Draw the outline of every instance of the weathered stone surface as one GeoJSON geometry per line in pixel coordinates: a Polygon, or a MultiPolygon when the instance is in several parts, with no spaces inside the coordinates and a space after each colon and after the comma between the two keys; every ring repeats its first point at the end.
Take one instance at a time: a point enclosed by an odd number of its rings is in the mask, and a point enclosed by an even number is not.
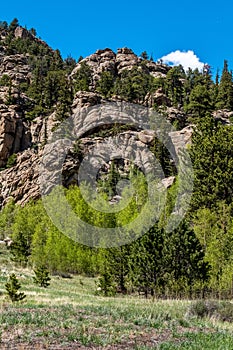
{"type": "MultiPolygon", "coordinates": [[[[51,139],[52,132],[60,124],[56,119],[56,112],[46,117],[38,117],[31,121],[24,119],[27,106],[33,102],[24,94],[19,92],[17,86],[23,82],[30,82],[31,76],[31,69],[29,65],[29,56],[21,54],[6,56],[3,48],[0,52],[0,78],[6,73],[12,80],[11,97],[15,102],[9,106],[9,87],[5,86],[0,87],[0,167],[4,167],[9,156],[13,153],[17,154],[16,164],[11,168],[0,171],[1,192],[0,197],[0,207],[6,203],[9,198],[14,197],[15,201],[21,204],[26,203],[31,198],[39,198],[41,194],[39,183],[39,173],[44,150],[46,149],[49,162],[43,175],[49,191],[51,189],[59,173],[58,165],[62,168],[63,180],[63,185],[77,184],[80,165],[83,157],[92,156],[92,170],[97,172],[99,165],[98,159],[102,161],[104,167],[108,170],[110,162],[115,158],[122,162],[120,170],[124,173],[129,170],[131,159],[140,168],[147,172],[153,171],[154,165],[154,159],[150,155],[149,147],[156,135],[156,131],[151,130],[148,121],[148,111],[145,107],[128,104],[116,95],[110,103],[94,91],[87,92],[81,91],[77,92],[74,98],[72,108],[73,113],[74,133],[79,142],[77,151],[74,146],[67,150],[67,156],[63,164],[59,163],[59,152],[63,150],[51,145],[50,149],[43,146],[51,139]],[[111,128],[117,130],[117,135],[103,136],[103,132],[107,135],[111,128]],[[118,130],[119,124],[128,125],[126,131],[118,130]]],[[[130,70],[134,67],[142,67],[143,71],[156,77],[165,77],[170,68],[163,64],[143,60],[127,48],[118,49],[116,55],[111,49],[98,50],[83,60],[92,68],[92,83],[89,90],[94,90],[95,86],[103,71],[110,71],[115,77],[119,77],[124,69],[130,70]]],[[[155,104],[159,106],[166,106],[167,118],[172,121],[186,118],[183,112],[170,106],[172,102],[163,94],[161,90],[157,90],[154,94],[146,96],[146,106],[151,107],[155,104]]],[[[190,142],[192,130],[188,128],[171,134],[176,150],[190,142]]],[[[30,37],[34,40],[40,41],[25,29],[18,27],[15,33],[15,37],[23,39],[30,37]]],[[[162,179],[165,187],[171,186],[173,178],[162,179]]],[[[72,78],[80,68],[80,62],[71,73],[72,78]]],[[[115,198],[116,202],[120,198],[115,198]]],[[[5,36],[1,33],[2,38],[5,36]]]]}
{"type": "Polygon", "coordinates": [[[131,70],[133,67],[138,66],[139,62],[141,61],[139,57],[130,49],[126,48],[122,48],[117,50],[116,59],[116,66],[118,74],[121,74],[124,69],[131,70]]]}
{"type": "Polygon", "coordinates": [[[157,107],[163,106],[167,106],[170,107],[171,105],[171,100],[163,93],[161,88],[160,88],[154,93],[149,93],[145,96],[145,100],[144,105],[148,107],[153,107],[154,105],[157,107]]]}
{"type": "Polygon", "coordinates": [[[193,131],[193,125],[190,125],[186,127],[179,131],[175,131],[170,133],[169,134],[172,140],[172,142],[174,146],[177,153],[179,152],[179,150],[191,144],[191,139],[193,131]]]}
{"type": "Polygon", "coordinates": [[[71,73],[71,77],[74,78],[76,74],[81,67],[81,64],[84,62],[90,66],[92,73],[92,81],[89,87],[90,91],[94,91],[97,82],[100,78],[102,72],[107,71],[111,72],[115,76],[120,76],[124,70],[130,70],[135,67],[141,67],[145,73],[150,74],[156,78],[161,77],[165,77],[167,73],[170,68],[163,64],[150,61],[144,61],[142,66],[142,58],[138,57],[131,49],[125,47],[118,49],[116,55],[112,50],[107,48],[103,50],[98,50],[93,54],[87,57],[80,61],[71,73]]]}
{"type": "Polygon", "coordinates": [[[138,137],[140,141],[146,144],[150,144],[154,139],[156,135],[156,132],[152,130],[144,130],[138,133],[138,137]]]}
{"type": "Polygon", "coordinates": [[[218,110],[213,112],[213,115],[216,120],[220,120],[223,124],[230,124],[230,118],[232,118],[233,116],[233,111],[229,111],[225,109],[223,110],[218,110]]]}
{"type": "Polygon", "coordinates": [[[56,114],[55,112],[50,115],[51,116],[45,117],[38,117],[34,119],[34,120],[30,122],[31,145],[35,147],[40,148],[44,146],[50,138],[52,134],[54,129],[61,123],[56,120],[56,114]]]}
{"type": "Polygon", "coordinates": [[[75,77],[75,75],[81,67],[81,64],[84,62],[90,66],[92,73],[92,82],[90,86],[90,90],[93,91],[96,85],[96,83],[100,78],[102,72],[104,71],[108,71],[112,73],[114,75],[116,75],[115,58],[116,56],[114,52],[110,49],[107,48],[103,50],[98,50],[93,54],[80,61],[74,69],[71,74],[72,77],[75,77]]]}
{"type": "Polygon", "coordinates": [[[74,100],[72,106],[73,113],[74,113],[79,109],[82,107],[90,107],[101,103],[101,97],[97,93],[82,91],[78,91],[75,95],[74,100]]]}
{"type": "Polygon", "coordinates": [[[28,33],[30,32],[26,29],[20,26],[19,26],[15,29],[14,36],[15,34],[15,38],[20,38],[24,39],[33,37],[31,33],[28,33]]]}
{"type": "Polygon", "coordinates": [[[11,154],[19,152],[24,150],[31,146],[31,137],[27,123],[21,119],[21,117],[16,113],[14,109],[3,104],[1,104],[0,107],[0,167],[4,167],[6,164],[8,158],[11,154]]]}
{"type": "Polygon", "coordinates": [[[14,198],[15,201],[21,204],[25,203],[32,198],[36,199],[40,197],[40,193],[38,180],[40,157],[35,152],[31,150],[27,150],[17,156],[17,161],[16,165],[11,168],[5,170],[0,172],[0,181],[1,187],[0,202],[0,206],[3,206],[10,198],[14,198]]]}
{"type": "Polygon", "coordinates": [[[12,55],[0,57],[0,78],[5,74],[9,76],[14,84],[17,85],[24,82],[29,82],[30,80],[31,74],[31,70],[28,62],[29,58],[29,55],[19,54],[15,54],[17,55],[12,55]]]}

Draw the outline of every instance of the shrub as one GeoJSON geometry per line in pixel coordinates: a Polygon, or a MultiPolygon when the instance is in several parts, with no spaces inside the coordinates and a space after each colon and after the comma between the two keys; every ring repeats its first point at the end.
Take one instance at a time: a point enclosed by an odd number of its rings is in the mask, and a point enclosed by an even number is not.
{"type": "Polygon", "coordinates": [[[233,322],[233,304],[230,302],[225,302],[207,301],[199,300],[201,301],[197,301],[190,306],[189,311],[189,315],[196,316],[200,318],[207,317],[215,318],[218,320],[222,321],[233,322]]]}
{"type": "Polygon", "coordinates": [[[219,305],[217,302],[211,301],[198,300],[191,305],[189,309],[189,314],[193,316],[198,316],[196,317],[202,318],[208,316],[212,316],[217,309],[218,309],[219,305]]]}

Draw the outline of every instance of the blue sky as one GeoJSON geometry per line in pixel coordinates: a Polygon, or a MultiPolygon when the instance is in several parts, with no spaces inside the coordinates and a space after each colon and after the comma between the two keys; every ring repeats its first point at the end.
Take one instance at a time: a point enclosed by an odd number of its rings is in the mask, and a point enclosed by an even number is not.
{"type": "MultiPolygon", "coordinates": [[[[224,59],[228,59],[229,65],[233,70],[233,28],[232,24],[233,10],[233,2],[229,0],[218,1],[214,0],[197,0],[193,2],[181,0],[174,1],[152,0],[137,1],[127,0],[110,1],[112,0],[94,1],[90,0],[86,2],[77,0],[64,1],[42,0],[33,2],[28,0],[12,0],[1,2],[0,19],[10,22],[16,16],[19,20],[20,24],[29,28],[33,27],[37,30],[37,34],[51,46],[61,51],[63,57],[70,55],[77,59],[81,55],[85,57],[100,48],[110,47],[115,51],[120,47],[128,47],[138,54],[145,50],[156,60],[178,50],[174,59],[179,60],[179,51],[193,51],[201,62],[209,63],[215,72],[217,68],[222,69],[224,59]]],[[[191,66],[193,58],[192,54],[182,58],[189,61],[191,66]]]]}

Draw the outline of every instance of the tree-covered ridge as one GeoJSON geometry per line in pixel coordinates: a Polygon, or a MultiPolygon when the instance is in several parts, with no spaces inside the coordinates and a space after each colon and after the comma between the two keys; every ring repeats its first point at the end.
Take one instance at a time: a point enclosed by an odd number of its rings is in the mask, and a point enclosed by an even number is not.
{"type": "MultiPolygon", "coordinates": [[[[73,58],[69,57],[63,61],[59,50],[52,50],[43,40],[36,38],[36,32],[34,29],[28,30],[20,26],[17,19],[14,19],[9,25],[5,22],[1,22],[0,27],[0,45],[3,58],[5,56],[24,55],[28,68],[28,72],[27,79],[22,82],[13,81],[9,75],[3,74],[0,78],[0,86],[9,86],[9,97],[13,87],[17,89],[19,100],[21,94],[25,94],[29,99],[31,103],[27,106],[23,106],[20,111],[25,119],[32,119],[39,116],[47,116],[56,110],[58,119],[70,115],[71,111],[71,105],[73,97],[72,88],[69,83],[68,76],[71,71],[74,67],[76,62],[73,58]]],[[[9,104],[17,104],[17,101],[9,98],[9,104]]]]}
{"type": "MultiPolygon", "coordinates": [[[[202,71],[189,69],[186,73],[182,66],[166,67],[167,74],[153,75],[150,70],[150,64],[154,63],[152,58],[148,61],[148,55],[144,51],[136,64],[128,69],[121,69],[118,73],[116,69],[112,71],[103,69],[98,78],[94,77],[92,67],[87,59],[79,58],[79,67],[72,73],[77,63],[71,56],[63,60],[59,50],[52,50],[45,42],[37,38],[35,29],[28,30],[20,26],[18,20],[14,19],[9,25],[5,22],[0,22],[0,52],[2,56],[17,55],[25,55],[30,69],[30,76],[27,81],[19,84],[12,82],[10,77],[6,75],[0,76],[0,86],[9,86],[9,93],[13,86],[17,88],[19,95],[24,93],[31,99],[31,103],[23,111],[26,118],[32,119],[40,115],[48,115],[55,110],[59,120],[71,114],[71,107],[75,92],[80,91],[90,91],[99,93],[104,98],[110,99],[117,96],[126,101],[147,105],[165,113],[164,107],[174,106],[181,111],[188,117],[200,117],[207,111],[212,112],[218,109],[225,109],[232,112],[233,106],[233,79],[226,60],[220,77],[218,72],[216,77],[212,77],[210,67],[206,64],[202,71]]],[[[17,101],[12,101],[9,97],[9,103],[17,103],[17,101]]],[[[160,61],[157,65],[165,66],[160,61]]]]}
{"type": "MultiPolygon", "coordinates": [[[[205,65],[202,71],[189,69],[186,73],[182,66],[172,68],[148,59],[148,55],[144,52],[132,67],[119,70],[119,63],[114,63],[111,70],[104,70],[95,75],[89,60],[81,58],[78,63],[72,58],[62,59],[58,50],[53,50],[37,37],[35,29],[25,30],[15,18],[9,25],[5,22],[0,22],[0,62],[7,58],[24,60],[28,75],[20,81],[10,74],[0,74],[0,87],[8,93],[6,105],[16,108],[20,118],[30,124],[38,117],[45,118],[54,113],[58,122],[70,116],[75,95],[84,92],[92,93],[98,102],[109,100],[119,100],[131,102],[149,107],[168,117],[170,107],[182,118],[173,118],[172,123],[180,129],[192,122],[193,128],[192,144],[189,148],[194,174],[194,189],[189,211],[179,226],[171,234],[165,231],[167,219],[172,212],[176,197],[180,178],[176,178],[167,195],[167,202],[159,221],[145,234],[130,244],[118,248],[100,249],[87,247],[73,241],[61,233],[48,217],[41,201],[30,202],[23,207],[10,202],[0,211],[0,230],[1,238],[12,237],[13,243],[10,249],[15,263],[35,268],[41,264],[52,273],[75,273],[91,275],[100,275],[100,293],[111,296],[117,292],[126,293],[141,291],[147,296],[168,297],[188,297],[205,296],[232,297],[233,265],[233,225],[232,202],[233,167],[233,131],[232,124],[233,100],[233,77],[226,60],[220,76],[213,80],[209,66],[205,65]],[[150,69],[151,65],[160,72],[153,75],[150,69]]],[[[65,190],[67,198],[76,214],[89,224],[98,227],[121,227],[132,220],[139,214],[145,203],[148,186],[141,172],[131,171],[137,190],[127,208],[117,213],[98,213],[89,206],[82,196],[79,187],[70,187],[65,190]]],[[[122,179],[119,165],[112,162],[108,172],[99,178],[98,189],[105,200],[110,200],[116,193],[116,183],[122,179]]],[[[150,145],[150,149],[159,161],[166,176],[177,175],[166,148],[155,138],[150,145]]],[[[109,129],[95,130],[91,137],[104,137],[132,129],[131,125],[122,125],[114,124],[109,129]]],[[[78,143],[74,148],[72,156],[78,160],[83,156],[81,147],[78,143]]],[[[8,158],[7,168],[14,167],[17,158],[15,153],[8,158]]],[[[114,53],[108,50],[109,57],[114,57],[114,53]]],[[[125,179],[129,180],[129,174],[125,173],[125,179]]]]}

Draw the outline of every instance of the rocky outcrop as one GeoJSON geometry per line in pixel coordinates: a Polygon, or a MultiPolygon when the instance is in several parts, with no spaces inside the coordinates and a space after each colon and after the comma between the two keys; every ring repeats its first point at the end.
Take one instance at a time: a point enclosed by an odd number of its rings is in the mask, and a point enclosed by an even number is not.
{"type": "Polygon", "coordinates": [[[152,93],[148,93],[145,97],[144,105],[148,107],[156,106],[157,107],[164,106],[168,106],[169,108],[172,104],[170,99],[163,93],[162,88],[159,88],[156,92],[152,93]]]}
{"type": "Polygon", "coordinates": [[[53,132],[60,123],[56,119],[56,114],[55,112],[50,115],[50,116],[46,117],[42,117],[42,116],[36,118],[32,121],[30,123],[30,130],[29,130],[31,137],[31,144],[34,148],[38,149],[43,148],[43,147],[47,142],[51,136],[53,132]]]}
{"type": "Polygon", "coordinates": [[[119,75],[121,74],[123,70],[128,69],[126,70],[131,70],[133,67],[138,66],[139,62],[141,61],[139,57],[130,49],[126,48],[122,48],[117,50],[116,59],[116,66],[117,72],[119,75]]]}
{"type": "MultiPolygon", "coordinates": [[[[93,174],[97,175],[100,168],[106,173],[110,167],[111,161],[117,159],[121,164],[123,174],[127,175],[131,162],[145,173],[161,176],[162,182],[165,187],[170,187],[175,178],[164,178],[153,155],[150,150],[150,146],[157,135],[156,131],[148,129],[140,130],[145,121],[142,112],[148,112],[145,108],[128,104],[124,104],[124,109],[122,103],[107,103],[103,101],[100,106],[88,107],[84,104],[81,108],[77,98],[76,112],[72,120],[72,130],[76,132],[67,149],[65,142],[61,141],[49,144],[43,149],[29,149],[22,152],[18,153],[15,166],[0,172],[1,193],[0,202],[0,206],[4,205],[12,196],[19,204],[24,204],[31,198],[36,199],[40,197],[42,192],[49,193],[55,184],[60,183],[60,176],[62,173],[62,185],[67,186],[74,184],[78,184],[80,179],[80,166],[84,166],[81,173],[84,174],[84,179],[88,181],[93,174]],[[138,125],[138,131],[137,128],[118,133],[117,135],[99,136],[93,136],[99,128],[100,133],[106,125],[113,126],[119,121],[125,125],[130,123],[138,125]],[[89,158],[88,168],[86,170],[83,160],[89,158]],[[40,189],[40,181],[42,177],[44,185],[40,189]],[[76,144],[76,138],[80,141],[76,144]],[[63,159],[60,155],[64,155],[63,159]]],[[[170,137],[177,152],[191,140],[192,128],[188,127],[182,130],[170,133],[170,137]]],[[[31,126],[30,133],[32,142],[38,143],[38,140],[42,141],[45,128],[45,121],[41,119],[37,119],[31,126]]],[[[49,134],[52,134],[52,126],[54,122],[54,115],[51,115],[47,125],[49,124],[49,134]]],[[[15,129],[14,116],[12,116],[12,125],[8,124],[9,130],[13,135],[15,129]]],[[[69,123],[68,129],[64,130],[69,133],[69,123]]],[[[93,96],[90,92],[91,101],[93,96]]]]}
{"type": "Polygon", "coordinates": [[[11,154],[19,152],[24,150],[31,146],[31,138],[28,127],[25,121],[23,121],[17,113],[13,109],[9,108],[5,105],[0,105],[0,167],[4,167],[6,165],[8,158],[11,154]]]}
{"type": "Polygon", "coordinates": [[[98,50],[93,54],[80,61],[74,69],[71,74],[72,77],[76,76],[75,75],[81,67],[82,63],[86,63],[91,68],[92,76],[92,82],[90,86],[90,90],[94,90],[96,83],[100,78],[102,72],[104,71],[108,71],[112,73],[114,75],[116,75],[116,68],[115,64],[116,56],[114,52],[110,49],[107,48],[103,50],[98,50]]]}
{"type": "MultiPolygon", "coordinates": [[[[170,68],[165,65],[142,59],[131,50],[127,48],[118,49],[116,53],[107,48],[96,52],[79,62],[71,74],[72,79],[81,67],[83,61],[90,66],[92,73],[92,81],[89,92],[79,91],[75,94],[72,106],[72,112],[74,116],[72,121],[75,133],[75,137],[79,140],[78,145],[74,142],[68,150],[62,166],[62,179],[64,187],[78,183],[80,166],[84,158],[88,156],[92,158],[91,168],[84,174],[88,177],[88,172],[98,172],[99,160],[102,164],[103,172],[107,172],[114,157],[119,161],[121,173],[127,173],[132,160],[137,167],[147,172],[151,172],[156,165],[150,151],[150,147],[156,136],[156,130],[151,130],[148,121],[148,109],[144,106],[128,104],[116,96],[110,102],[94,91],[97,82],[100,78],[103,71],[111,72],[115,77],[120,77],[123,71],[139,67],[147,74],[157,77],[165,77],[170,68]],[[121,125],[128,127],[122,130],[121,125]]],[[[9,77],[12,83],[5,86],[0,86],[0,168],[6,167],[10,155],[16,154],[15,164],[11,167],[0,171],[0,184],[1,188],[0,201],[0,207],[13,197],[15,201],[23,205],[30,199],[36,199],[41,196],[40,179],[40,172],[44,151],[46,151],[50,166],[45,169],[44,177],[46,185],[51,188],[61,169],[54,167],[59,158],[59,153],[65,150],[53,145],[48,148],[44,147],[50,140],[54,130],[59,129],[60,122],[56,120],[56,111],[45,117],[40,115],[32,120],[26,120],[25,113],[34,102],[18,89],[21,83],[30,82],[31,76],[31,69],[29,63],[29,55],[5,55],[0,53],[0,79],[5,75],[9,77]]],[[[163,94],[162,90],[158,89],[155,93],[146,95],[145,104],[148,108],[156,105],[166,110],[162,118],[174,121],[185,117],[181,111],[172,107],[170,99],[163,94]]],[[[187,129],[170,135],[177,150],[186,143],[190,142],[191,130],[187,129]]],[[[43,43],[24,28],[18,27],[15,32],[15,37],[22,39],[32,38],[43,43]]],[[[163,179],[165,187],[172,186],[173,178],[163,179]]]]}
{"type": "Polygon", "coordinates": [[[12,55],[0,57],[0,78],[4,75],[6,75],[10,77],[13,84],[14,85],[18,85],[24,82],[28,82],[30,81],[31,73],[31,68],[30,68],[28,60],[29,60],[29,55],[17,54],[16,55],[12,55]]]}
{"type": "Polygon", "coordinates": [[[72,106],[72,109],[73,113],[76,113],[78,109],[82,108],[83,107],[88,107],[86,108],[100,104],[102,99],[100,95],[96,93],[83,91],[78,91],[75,95],[72,106]]]}
{"type": "Polygon", "coordinates": [[[223,110],[218,110],[213,112],[213,115],[215,119],[220,121],[224,124],[229,124],[232,122],[229,120],[233,118],[233,111],[229,111],[225,109],[223,110]]]}
{"type": "Polygon", "coordinates": [[[97,82],[100,78],[103,71],[107,71],[112,73],[115,77],[121,75],[124,70],[130,70],[136,67],[140,67],[146,72],[144,73],[150,74],[154,77],[165,77],[167,73],[170,68],[162,63],[156,63],[152,61],[144,60],[136,55],[131,49],[127,48],[122,48],[118,49],[116,55],[111,49],[107,48],[103,50],[98,50],[93,54],[81,60],[74,69],[71,74],[71,77],[74,78],[84,62],[91,68],[92,76],[92,81],[89,87],[90,91],[94,91],[97,82]]]}
{"type": "Polygon", "coordinates": [[[17,38],[24,39],[30,39],[40,44],[41,44],[47,48],[51,50],[51,52],[53,51],[48,45],[46,42],[38,38],[34,35],[33,36],[32,32],[27,30],[27,29],[20,26],[18,26],[15,30],[14,35],[17,40],[17,38]]]}
{"type": "Polygon", "coordinates": [[[190,125],[186,127],[179,131],[174,131],[169,134],[172,140],[172,142],[174,146],[177,153],[179,153],[179,150],[191,144],[191,139],[193,132],[194,125],[190,125]]]}
{"type": "Polygon", "coordinates": [[[40,192],[38,179],[39,177],[39,170],[40,156],[31,150],[27,150],[17,156],[17,161],[16,165],[10,168],[0,172],[0,185],[1,189],[0,200],[0,206],[2,206],[12,197],[17,203],[21,204],[25,203],[31,199],[36,199],[40,197],[40,192]]]}

